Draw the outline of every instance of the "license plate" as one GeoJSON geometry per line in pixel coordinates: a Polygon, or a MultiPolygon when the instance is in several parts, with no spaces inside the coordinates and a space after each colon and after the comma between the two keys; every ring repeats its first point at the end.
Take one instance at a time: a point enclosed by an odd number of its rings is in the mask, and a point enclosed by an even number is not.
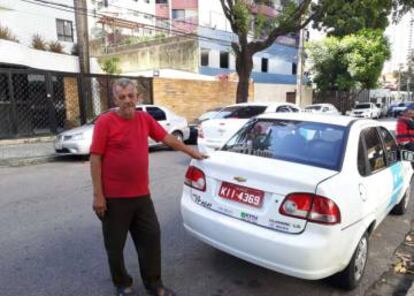
{"type": "Polygon", "coordinates": [[[263,191],[250,188],[229,183],[223,182],[220,188],[219,192],[219,196],[225,199],[231,200],[251,206],[259,208],[261,207],[263,202],[264,193],[263,191]]]}

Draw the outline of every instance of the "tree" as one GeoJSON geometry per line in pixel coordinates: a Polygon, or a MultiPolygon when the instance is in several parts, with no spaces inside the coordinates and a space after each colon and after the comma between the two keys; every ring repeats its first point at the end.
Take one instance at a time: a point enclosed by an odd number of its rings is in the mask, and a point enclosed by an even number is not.
{"type": "Polygon", "coordinates": [[[364,29],[384,29],[388,24],[387,16],[392,15],[395,22],[414,5],[414,0],[321,0],[317,1],[307,0],[281,0],[282,5],[276,16],[266,15],[255,9],[255,4],[263,4],[272,6],[273,1],[265,0],[220,0],[225,15],[230,24],[232,30],[237,36],[237,41],[232,42],[231,46],[236,58],[236,71],[239,77],[237,92],[237,102],[243,102],[247,101],[249,85],[249,80],[253,66],[253,55],[271,46],[279,36],[296,33],[312,21],[317,28],[325,28],[332,35],[343,36],[364,29]]]}
{"type": "Polygon", "coordinates": [[[246,102],[248,97],[249,81],[253,66],[253,55],[271,46],[279,36],[298,31],[319,15],[318,11],[325,8],[319,5],[318,10],[312,9],[313,5],[311,0],[304,0],[298,4],[292,1],[286,0],[281,9],[276,16],[266,15],[255,10],[255,4],[269,4],[270,1],[224,0],[220,0],[224,13],[230,24],[232,31],[237,35],[238,40],[230,44],[236,57],[236,69],[239,79],[236,102],[246,102]],[[250,30],[254,27],[253,31],[250,30]]]}
{"type": "Polygon", "coordinates": [[[118,65],[119,61],[119,58],[115,57],[107,59],[106,59],[101,62],[101,64],[102,70],[109,74],[120,74],[121,72],[121,71],[118,65]]]}
{"type": "MultiPolygon", "coordinates": [[[[385,30],[389,23],[388,18],[392,11],[393,5],[393,0],[379,0],[375,1],[371,0],[335,0],[321,12],[318,22],[313,23],[313,28],[320,30],[326,30],[329,36],[343,36],[354,33],[366,28],[385,30]]],[[[319,1],[316,7],[324,5],[323,1],[319,1]]]]}
{"type": "Polygon", "coordinates": [[[357,33],[348,35],[344,37],[328,37],[321,41],[308,43],[307,49],[312,65],[311,70],[313,74],[313,81],[320,91],[332,90],[349,91],[356,88],[363,89],[375,88],[381,73],[384,62],[390,58],[390,45],[386,37],[383,36],[382,30],[363,30],[357,33]]]}

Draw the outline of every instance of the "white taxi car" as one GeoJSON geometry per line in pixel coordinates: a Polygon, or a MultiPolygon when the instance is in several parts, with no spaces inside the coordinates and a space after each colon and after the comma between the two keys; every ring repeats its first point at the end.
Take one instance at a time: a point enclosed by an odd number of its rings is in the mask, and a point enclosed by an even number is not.
{"type": "Polygon", "coordinates": [[[262,103],[258,102],[251,102],[247,103],[241,103],[228,106],[220,110],[214,117],[207,121],[202,122],[199,126],[198,131],[198,137],[197,142],[199,151],[209,154],[223,146],[231,136],[232,136],[252,117],[265,113],[271,113],[278,112],[282,113],[289,112],[299,112],[300,108],[294,104],[290,103],[284,103],[266,102],[262,103]]]}
{"type": "MultiPolygon", "coordinates": [[[[63,132],[58,135],[54,143],[55,152],[61,154],[84,155],[88,155],[92,139],[95,120],[80,127],[68,130],[63,132]]],[[[186,119],[177,115],[167,108],[153,105],[137,105],[135,110],[147,112],[169,133],[173,134],[181,141],[186,141],[190,136],[190,130],[186,119]]],[[[152,146],[161,145],[149,138],[149,146],[152,147],[152,146]]]]}
{"type": "Polygon", "coordinates": [[[192,161],[186,174],[181,204],[184,227],[195,237],[223,251],[250,262],[278,272],[304,279],[316,280],[332,276],[342,288],[352,289],[361,281],[368,256],[369,236],[390,211],[402,215],[407,208],[413,171],[410,162],[401,160],[413,156],[411,152],[400,151],[391,133],[379,122],[371,120],[360,120],[350,117],[300,113],[264,114],[251,120],[228,141],[222,148],[203,161],[192,161]]]}

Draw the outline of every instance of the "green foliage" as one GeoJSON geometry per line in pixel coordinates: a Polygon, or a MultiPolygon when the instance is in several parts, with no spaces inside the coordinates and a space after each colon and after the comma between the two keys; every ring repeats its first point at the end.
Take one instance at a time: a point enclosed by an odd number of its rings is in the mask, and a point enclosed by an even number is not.
{"type": "Polygon", "coordinates": [[[49,51],[56,53],[64,53],[62,44],[58,41],[50,41],[48,45],[49,51]]]}
{"type": "Polygon", "coordinates": [[[319,29],[325,28],[330,36],[344,36],[348,34],[354,33],[366,28],[383,30],[389,25],[388,17],[391,13],[394,0],[324,0],[318,2],[317,6],[325,5],[326,8],[319,18],[319,22],[314,23],[313,27],[319,29]]]}
{"type": "Polygon", "coordinates": [[[16,42],[18,43],[19,41],[15,36],[10,30],[7,26],[4,26],[0,25],[0,39],[2,39],[10,41],[16,42]]]}
{"type": "Polygon", "coordinates": [[[329,37],[321,41],[308,43],[307,48],[312,65],[313,81],[319,90],[336,90],[347,91],[357,88],[375,88],[383,67],[384,62],[390,58],[390,46],[388,40],[383,35],[382,30],[361,30],[360,32],[348,35],[342,38],[338,37],[329,37]]]}
{"type": "Polygon", "coordinates": [[[233,9],[234,23],[239,32],[243,34],[247,34],[249,30],[251,21],[252,21],[252,15],[246,3],[242,1],[236,1],[236,2],[233,9]]]}
{"type": "Polygon", "coordinates": [[[47,44],[45,40],[38,34],[34,34],[32,38],[32,48],[40,50],[42,50],[46,51],[47,49],[47,44]]]}
{"type": "Polygon", "coordinates": [[[120,74],[121,72],[121,71],[118,64],[119,62],[119,58],[115,57],[112,58],[106,59],[105,59],[102,61],[100,61],[100,64],[102,68],[102,70],[109,74],[120,74]]]}

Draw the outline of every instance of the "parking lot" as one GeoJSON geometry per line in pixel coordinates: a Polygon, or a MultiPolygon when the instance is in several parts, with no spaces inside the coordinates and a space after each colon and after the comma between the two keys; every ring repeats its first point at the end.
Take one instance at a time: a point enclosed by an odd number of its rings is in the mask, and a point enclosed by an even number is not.
{"type": "MultiPolygon", "coordinates": [[[[25,167],[0,169],[0,263],[0,295],[112,295],[113,290],[106,261],[99,222],[94,215],[91,208],[92,189],[89,174],[89,162],[73,158],[62,161],[25,167]]],[[[233,295],[362,295],[389,268],[394,250],[404,238],[405,233],[409,230],[413,207],[411,202],[409,212],[404,217],[388,216],[370,238],[370,254],[366,273],[361,286],[354,291],[346,293],[334,288],[326,281],[307,281],[293,278],[261,268],[216,250],[191,237],[183,228],[180,210],[180,198],[185,172],[190,158],[177,152],[160,149],[150,154],[151,170],[151,188],[162,231],[163,263],[163,275],[165,283],[175,289],[178,295],[212,295],[216,296],[233,295]]],[[[139,292],[145,296],[139,276],[138,264],[132,244],[129,240],[125,255],[128,268],[135,279],[139,292]]]]}

